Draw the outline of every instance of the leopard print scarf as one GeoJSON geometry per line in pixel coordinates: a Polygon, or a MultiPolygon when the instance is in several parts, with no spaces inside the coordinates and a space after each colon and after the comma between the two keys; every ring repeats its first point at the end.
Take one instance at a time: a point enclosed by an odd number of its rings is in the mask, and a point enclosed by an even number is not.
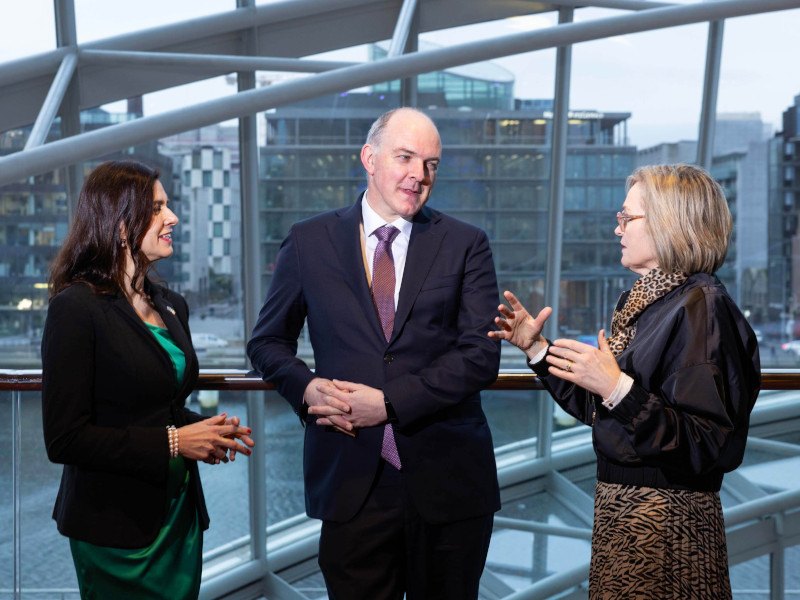
{"type": "Polygon", "coordinates": [[[682,272],[666,273],[659,268],[655,268],[635,282],[622,308],[614,311],[612,322],[612,336],[607,340],[613,354],[618,357],[633,339],[636,333],[637,319],[649,305],[686,281],[688,275],[682,272]]]}

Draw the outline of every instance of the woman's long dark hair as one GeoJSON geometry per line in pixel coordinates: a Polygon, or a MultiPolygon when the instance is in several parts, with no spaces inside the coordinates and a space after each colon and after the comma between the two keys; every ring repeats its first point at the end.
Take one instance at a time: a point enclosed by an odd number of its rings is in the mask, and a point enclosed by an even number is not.
{"type": "Polygon", "coordinates": [[[153,217],[154,187],[159,175],[158,171],[134,160],[103,162],[88,175],[81,190],[76,210],[67,238],[51,266],[50,279],[50,297],[78,281],[88,284],[96,293],[107,294],[121,293],[128,296],[125,281],[126,253],[129,246],[135,269],[131,280],[134,291],[142,292],[150,262],[141,251],[141,243],[153,217]],[[120,229],[120,223],[124,229],[124,235],[120,229]]]}

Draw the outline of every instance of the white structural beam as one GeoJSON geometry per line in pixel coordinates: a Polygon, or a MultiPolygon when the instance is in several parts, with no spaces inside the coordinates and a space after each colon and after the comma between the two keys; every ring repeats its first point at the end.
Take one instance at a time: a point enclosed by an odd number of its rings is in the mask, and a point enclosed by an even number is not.
{"type": "Polygon", "coordinates": [[[417,0],[403,0],[403,4],[398,17],[388,52],[387,57],[390,58],[402,55],[405,50],[410,32],[414,19],[417,4],[417,0]]]}
{"type": "Polygon", "coordinates": [[[572,23],[550,28],[462,44],[335,70],[255,90],[249,91],[86,133],[0,158],[0,184],[13,182],[30,175],[43,173],[73,162],[94,157],[151,140],[309,98],[424,73],[516,54],[638,32],[800,7],[800,0],[763,0],[757,3],[747,0],[721,0],[714,2],[661,8],[586,22],[572,23]]]}
{"type": "Polygon", "coordinates": [[[550,4],[563,7],[578,8],[589,8],[587,7],[627,10],[637,11],[670,6],[674,6],[674,3],[650,1],[646,0],[549,0],[550,4]]]}
{"type": "Polygon", "coordinates": [[[703,90],[703,95],[698,134],[698,145],[696,163],[706,169],[710,169],[712,160],[716,119],[716,112],[721,64],[722,47],[724,32],[724,20],[710,22],[707,43],[707,51],[703,90]]]}
{"type": "Polygon", "coordinates": [[[315,73],[352,66],[359,63],[348,61],[333,61],[270,57],[155,52],[97,50],[81,50],[80,55],[81,66],[104,65],[120,68],[132,65],[138,66],[175,68],[190,67],[216,75],[221,71],[279,71],[315,73]]]}
{"type": "MultiPolygon", "coordinates": [[[[263,57],[297,58],[391,39],[403,0],[292,0],[244,8],[81,44],[80,50],[124,51],[227,55],[248,55],[240,43],[245,35],[254,35],[259,55],[263,57]]],[[[81,85],[80,108],[85,109],[229,73],[229,67],[201,70],[194,65],[183,68],[155,69],[147,65],[127,64],[124,69],[112,64],[85,65],[81,63],[77,70],[81,85]]],[[[0,65],[0,132],[33,123],[63,57],[63,51],[55,50],[0,65]]],[[[415,25],[421,33],[453,27],[554,10],[550,3],[513,0],[438,0],[417,5],[415,25]]]]}
{"type": "Polygon", "coordinates": [[[55,77],[26,143],[25,149],[29,149],[43,144],[61,105],[69,86],[78,63],[77,53],[73,52],[65,56],[55,77]]]}

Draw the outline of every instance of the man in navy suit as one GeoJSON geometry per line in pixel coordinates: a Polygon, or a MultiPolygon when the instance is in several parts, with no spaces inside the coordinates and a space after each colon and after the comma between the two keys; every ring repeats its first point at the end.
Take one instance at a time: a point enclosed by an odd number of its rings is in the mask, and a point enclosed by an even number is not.
{"type": "Polygon", "coordinates": [[[381,116],[371,128],[360,156],[367,175],[367,189],[353,206],[322,214],[294,225],[279,252],[272,284],[247,349],[253,365],[291,403],[305,427],[304,469],[307,514],[322,521],[319,561],[331,599],[390,599],[476,598],[491,535],[493,515],[500,505],[492,440],[478,393],[495,380],[499,365],[499,345],[487,337],[498,301],[497,283],[486,233],[425,206],[435,182],[442,146],[435,124],[421,111],[402,107],[381,116]],[[314,372],[296,356],[297,339],[306,320],[314,354],[314,372]]]}

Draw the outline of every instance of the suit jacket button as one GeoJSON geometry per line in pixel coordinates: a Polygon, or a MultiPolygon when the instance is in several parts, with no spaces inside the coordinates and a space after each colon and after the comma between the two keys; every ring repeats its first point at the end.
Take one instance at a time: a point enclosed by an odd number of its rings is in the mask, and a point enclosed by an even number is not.
{"type": "Polygon", "coordinates": [[[384,361],[387,365],[392,363],[393,360],[393,356],[390,354],[386,354],[383,358],[384,361]]]}

